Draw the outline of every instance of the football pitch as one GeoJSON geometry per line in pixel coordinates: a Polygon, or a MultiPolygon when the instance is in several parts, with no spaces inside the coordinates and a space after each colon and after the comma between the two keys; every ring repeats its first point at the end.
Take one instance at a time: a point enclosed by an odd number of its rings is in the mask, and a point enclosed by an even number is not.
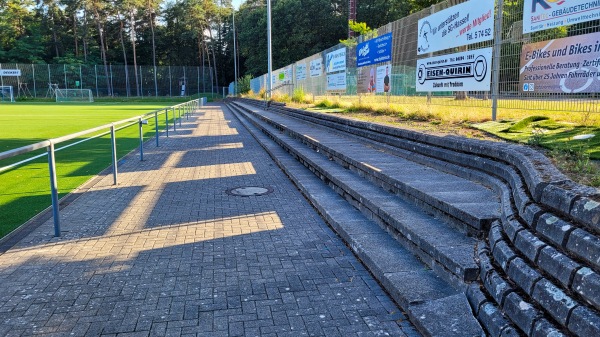
{"type": "MultiPolygon", "coordinates": [[[[0,104],[0,152],[36,143],[41,141],[66,135],[140,115],[177,104],[168,102],[121,103],[114,102],[100,103],[79,103],[22,103],[0,104]]],[[[26,164],[0,172],[0,238],[4,236],[46,208],[51,205],[50,189],[47,156],[42,157],[26,164]]],[[[56,152],[56,158],[59,198],[64,196],[103,170],[111,165],[111,157],[110,134],[56,152]]],[[[139,133],[137,124],[117,131],[117,158],[121,158],[139,145],[139,133]]],[[[0,161],[0,168],[46,152],[44,149],[0,161]]],[[[155,129],[154,119],[150,118],[148,125],[144,125],[144,136],[146,140],[154,135],[155,129]]],[[[92,136],[92,134],[55,146],[59,148],[92,136]]],[[[159,117],[159,129],[164,131],[165,115],[159,117]]],[[[171,114],[169,126],[173,121],[171,114]]]]}

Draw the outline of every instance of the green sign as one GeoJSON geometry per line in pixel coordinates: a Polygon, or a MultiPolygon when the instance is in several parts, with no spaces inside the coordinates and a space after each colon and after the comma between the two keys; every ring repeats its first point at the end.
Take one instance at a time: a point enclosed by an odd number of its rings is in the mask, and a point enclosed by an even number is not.
{"type": "Polygon", "coordinates": [[[80,82],[79,81],[75,81],[75,86],[78,87],[80,86],[80,82]]]}
{"type": "Polygon", "coordinates": [[[279,74],[279,80],[282,81],[285,79],[285,72],[284,74],[283,72],[279,74]]]}

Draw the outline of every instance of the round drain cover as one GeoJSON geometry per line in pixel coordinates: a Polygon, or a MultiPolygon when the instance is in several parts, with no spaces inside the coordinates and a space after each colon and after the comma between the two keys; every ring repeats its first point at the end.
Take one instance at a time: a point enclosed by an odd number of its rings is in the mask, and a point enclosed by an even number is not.
{"type": "Polygon", "coordinates": [[[227,193],[231,195],[247,197],[245,196],[259,196],[268,194],[274,191],[273,190],[273,189],[269,187],[247,186],[243,187],[240,187],[234,188],[227,190],[227,193]]]}

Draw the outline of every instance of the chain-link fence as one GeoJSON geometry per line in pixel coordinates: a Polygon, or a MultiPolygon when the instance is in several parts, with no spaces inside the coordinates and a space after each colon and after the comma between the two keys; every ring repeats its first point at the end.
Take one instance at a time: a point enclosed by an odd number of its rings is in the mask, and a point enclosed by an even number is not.
{"type": "Polygon", "coordinates": [[[19,70],[19,76],[6,76],[0,71],[0,86],[12,86],[16,98],[20,97],[49,98],[53,97],[56,89],[90,89],[95,97],[111,96],[116,97],[178,96],[188,96],[212,92],[220,95],[222,88],[214,86],[211,68],[207,67],[187,66],[138,66],[110,65],[106,67],[102,65],[54,64],[23,64],[5,63],[0,65],[0,70],[19,70]]]}
{"type": "MultiPolygon", "coordinates": [[[[393,37],[390,67],[390,85],[385,92],[374,91],[369,94],[357,86],[361,81],[361,73],[370,67],[356,67],[356,46],[347,46],[340,44],[280,69],[273,71],[273,88],[286,81],[293,85],[283,86],[273,91],[291,96],[295,88],[302,88],[305,93],[315,96],[332,95],[342,95],[344,100],[378,100],[390,103],[459,106],[489,109],[495,119],[496,112],[505,109],[564,111],[588,113],[600,113],[600,107],[597,100],[600,89],[600,60],[576,63],[571,72],[586,71],[589,76],[578,81],[570,75],[556,84],[563,89],[552,92],[541,90],[524,89],[522,77],[524,66],[521,58],[525,49],[537,42],[543,41],[551,43],[556,39],[567,38],[600,32],[600,19],[560,27],[541,30],[530,33],[523,33],[523,1],[496,1],[490,17],[495,23],[489,40],[482,42],[442,50],[422,55],[417,55],[419,31],[419,20],[438,12],[464,2],[460,0],[448,0],[376,29],[378,37],[391,32],[393,37]],[[484,91],[447,91],[425,92],[417,90],[417,60],[484,48],[493,48],[492,64],[498,67],[491,74],[491,89],[484,91]],[[332,88],[330,73],[324,69],[327,58],[332,52],[346,48],[345,88],[338,90],[327,90],[332,88]],[[589,87],[599,88],[590,92],[589,87]]],[[[267,74],[252,80],[251,87],[255,93],[266,88],[267,74]]],[[[592,49],[600,56],[599,34],[592,34],[592,49]]],[[[530,7],[535,0],[524,0],[530,7]]],[[[364,42],[364,38],[359,36],[358,43],[364,42]]],[[[343,81],[343,75],[336,80],[343,81]]]]}

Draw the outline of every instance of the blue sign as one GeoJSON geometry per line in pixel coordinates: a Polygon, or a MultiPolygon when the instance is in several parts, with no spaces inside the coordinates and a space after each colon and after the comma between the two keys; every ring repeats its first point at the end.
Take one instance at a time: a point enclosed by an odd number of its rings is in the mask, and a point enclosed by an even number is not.
{"type": "Polygon", "coordinates": [[[361,67],[374,64],[390,61],[392,60],[392,33],[388,33],[378,37],[359,44],[356,49],[357,57],[357,67],[361,67]]]}

